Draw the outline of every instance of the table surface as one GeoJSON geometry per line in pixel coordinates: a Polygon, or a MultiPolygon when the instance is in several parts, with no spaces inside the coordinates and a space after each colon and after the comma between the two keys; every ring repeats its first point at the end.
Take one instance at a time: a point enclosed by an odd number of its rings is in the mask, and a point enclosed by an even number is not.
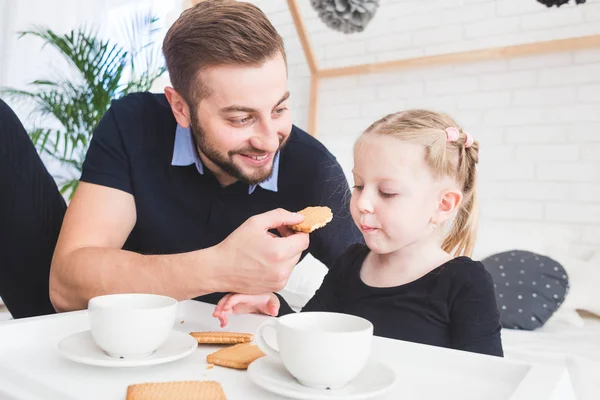
{"type": "MultiPolygon", "coordinates": [[[[60,340],[73,333],[89,329],[87,310],[41,317],[0,322],[0,399],[29,400],[124,399],[128,385],[143,382],[189,380],[215,380],[221,383],[228,399],[277,399],[281,397],[259,388],[247,377],[247,372],[218,367],[207,369],[206,356],[220,347],[200,345],[196,351],[186,358],[162,365],[128,368],[95,367],[76,363],[65,359],[58,354],[57,345],[60,340]]],[[[372,357],[391,366],[396,371],[397,381],[392,390],[378,399],[447,399],[534,400],[567,399],[572,397],[568,375],[562,367],[536,365],[499,358],[377,337],[373,338],[372,357]]],[[[174,329],[188,333],[194,331],[220,330],[217,320],[210,316],[215,306],[195,301],[179,302],[177,320],[174,329]]],[[[241,315],[232,317],[226,330],[255,333],[258,326],[269,317],[260,315],[241,315]]]]}

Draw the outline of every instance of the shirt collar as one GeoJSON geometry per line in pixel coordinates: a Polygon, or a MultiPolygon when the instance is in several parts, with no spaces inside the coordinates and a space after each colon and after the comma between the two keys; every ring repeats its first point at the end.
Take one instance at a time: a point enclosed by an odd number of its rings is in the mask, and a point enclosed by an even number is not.
{"type": "MultiPolygon", "coordinates": [[[[192,137],[190,128],[184,128],[177,124],[173,154],[171,165],[176,166],[187,166],[195,164],[197,169],[200,174],[204,174],[204,167],[198,154],[195,148],[195,144],[192,137]]],[[[275,155],[273,163],[273,171],[271,176],[266,180],[258,184],[261,188],[274,192],[278,192],[278,180],[279,160],[280,152],[278,151],[275,155]]],[[[257,185],[250,185],[248,193],[253,193],[257,185]]]]}

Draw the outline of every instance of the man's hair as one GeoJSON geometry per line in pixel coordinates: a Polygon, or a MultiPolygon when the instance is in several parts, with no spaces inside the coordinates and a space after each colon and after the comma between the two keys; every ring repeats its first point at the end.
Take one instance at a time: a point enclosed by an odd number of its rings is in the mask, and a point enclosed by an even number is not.
{"type": "Polygon", "coordinates": [[[221,65],[259,66],[279,54],[286,57],[282,38],[259,8],[249,3],[230,0],[205,0],[184,11],[169,29],[163,42],[163,51],[171,82],[175,90],[183,97],[191,108],[210,93],[210,87],[201,81],[200,72],[206,68],[221,65]]]}

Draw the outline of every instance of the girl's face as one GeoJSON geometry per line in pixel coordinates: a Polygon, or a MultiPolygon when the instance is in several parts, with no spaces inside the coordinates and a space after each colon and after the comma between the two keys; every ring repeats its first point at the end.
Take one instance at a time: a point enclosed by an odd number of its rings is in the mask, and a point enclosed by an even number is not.
{"type": "Polygon", "coordinates": [[[438,222],[440,203],[444,195],[443,185],[445,180],[436,180],[425,161],[425,148],[420,145],[402,141],[394,137],[375,134],[368,134],[360,138],[354,153],[354,166],[353,173],[355,186],[352,193],[351,212],[355,223],[363,233],[367,246],[376,253],[387,254],[416,243],[431,239],[435,230],[432,222],[438,222]]]}

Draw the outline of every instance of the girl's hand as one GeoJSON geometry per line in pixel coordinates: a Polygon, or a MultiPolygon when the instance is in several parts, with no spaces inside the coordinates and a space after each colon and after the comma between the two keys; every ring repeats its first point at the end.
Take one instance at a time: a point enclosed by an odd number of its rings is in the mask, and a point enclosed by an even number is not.
{"type": "Polygon", "coordinates": [[[228,315],[232,314],[240,314],[261,313],[266,315],[277,316],[279,310],[280,304],[279,300],[275,294],[269,293],[257,295],[252,295],[231,293],[224,296],[218,303],[212,316],[219,319],[222,327],[226,327],[228,320],[228,315]]]}

